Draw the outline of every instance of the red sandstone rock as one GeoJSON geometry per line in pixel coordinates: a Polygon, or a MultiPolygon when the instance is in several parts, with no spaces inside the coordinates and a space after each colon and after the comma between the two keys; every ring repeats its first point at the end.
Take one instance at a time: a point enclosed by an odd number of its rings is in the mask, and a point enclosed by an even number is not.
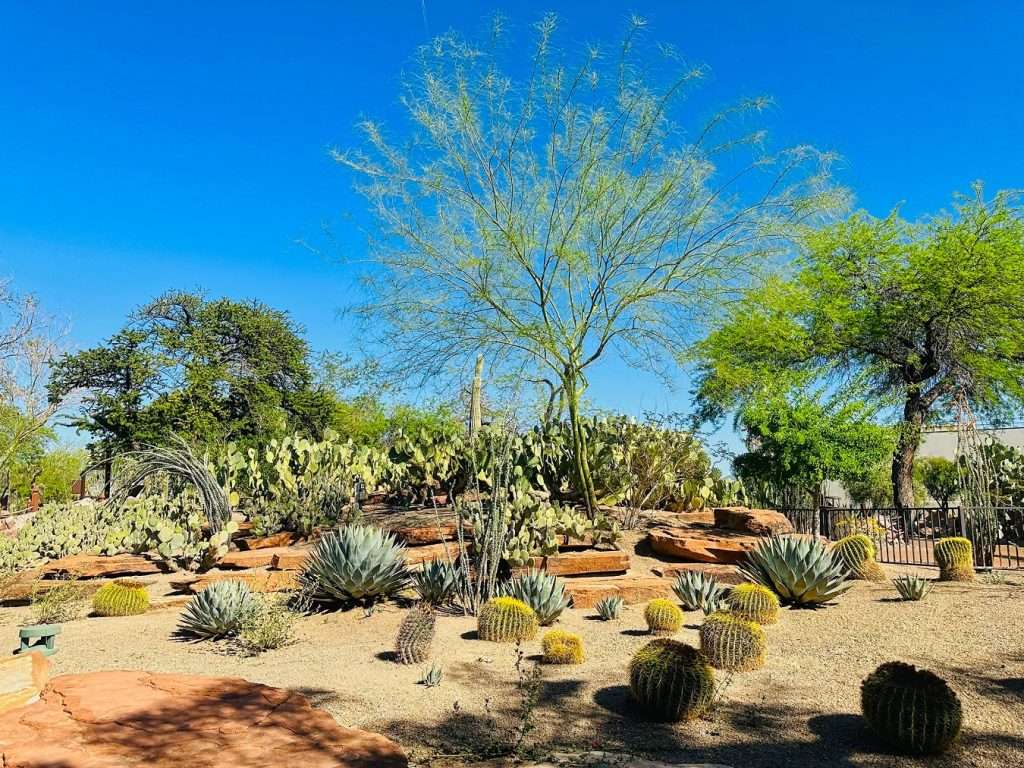
{"type": "Polygon", "coordinates": [[[123,554],[106,556],[102,555],[80,554],[51,561],[41,568],[40,572],[44,577],[70,575],[85,579],[156,574],[169,570],[163,562],[151,559],[143,555],[123,554]]]}
{"type": "Polygon", "coordinates": [[[302,548],[287,548],[276,552],[271,563],[271,568],[278,570],[301,570],[309,555],[310,547],[302,548]]]}
{"type": "Polygon", "coordinates": [[[573,608],[593,608],[598,601],[606,597],[617,596],[622,598],[626,604],[640,603],[671,594],[671,581],[655,577],[629,575],[604,579],[589,578],[565,580],[565,593],[572,597],[573,608]]]}
{"type": "Polygon", "coordinates": [[[282,570],[278,571],[252,570],[253,571],[224,572],[210,571],[202,575],[171,581],[172,587],[178,591],[200,592],[213,583],[218,581],[231,580],[244,581],[254,592],[269,593],[295,589],[299,587],[298,572],[282,570]]]}
{"type": "Polygon", "coordinates": [[[794,529],[788,519],[781,513],[775,510],[761,509],[751,509],[743,507],[725,507],[714,509],[714,523],[716,527],[764,536],[768,535],[792,533],[794,529]]]}
{"type": "Polygon", "coordinates": [[[296,542],[299,537],[295,532],[284,531],[272,535],[261,537],[241,537],[233,540],[239,549],[245,551],[286,547],[296,542]]]}
{"type": "Polygon", "coordinates": [[[626,552],[618,550],[590,550],[564,552],[549,556],[533,558],[530,564],[521,568],[513,569],[515,573],[524,572],[530,568],[542,569],[553,575],[561,576],[606,573],[604,574],[624,573],[629,569],[630,557],[626,552]]]}
{"type": "Polygon", "coordinates": [[[416,566],[436,559],[443,562],[447,561],[449,555],[454,559],[458,558],[459,550],[457,542],[441,542],[422,546],[410,547],[405,548],[405,560],[408,567],[416,566]]]}
{"type": "Polygon", "coordinates": [[[734,564],[742,561],[746,552],[754,548],[760,540],[759,536],[738,534],[729,531],[711,530],[699,528],[654,528],[648,534],[648,541],[652,549],[658,554],[693,562],[734,564]]]}
{"type": "Polygon", "coordinates": [[[286,547],[278,547],[276,548],[260,548],[246,551],[230,552],[217,562],[217,567],[224,569],[242,569],[259,568],[271,566],[276,556],[291,551],[286,547]]]}
{"type": "Polygon", "coordinates": [[[409,762],[399,745],[381,735],[339,726],[327,712],[313,708],[302,694],[231,678],[116,671],[54,677],[35,704],[0,715],[0,764],[8,768],[178,768],[183,765],[192,768],[265,768],[269,766],[301,766],[305,768],[404,768],[409,762]]]}
{"type": "Polygon", "coordinates": [[[37,700],[49,677],[51,663],[40,651],[36,651],[0,659],[0,713],[25,706],[37,700]]]}

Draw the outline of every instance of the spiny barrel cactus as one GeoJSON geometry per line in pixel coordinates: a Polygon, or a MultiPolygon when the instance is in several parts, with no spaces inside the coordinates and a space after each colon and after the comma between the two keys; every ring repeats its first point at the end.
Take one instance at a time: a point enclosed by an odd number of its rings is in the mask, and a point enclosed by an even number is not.
{"type": "Polygon", "coordinates": [[[239,580],[226,580],[212,583],[193,597],[185,607],[179,623],[179,631],[183,634],[202,639],[212,639],[237,634],[245,618],[256,602],[248,585],[239,580]]]}
{"type": "Polygon", "coordinates": [[[451,602],[456,587],[456,576],[454,568],[446,562],[435,560],[423,565],[421,569],[413,574],[413,578],[416,590],[422,600],[431,605],[438,606],[445,605],[451,602]]]}
{"type": "Polygon", "coordinates": [[[581,664],[584,659],[584,652],[583,641],[578,635],[564,630],[554,629],[545,633],[542,640],[543,659],[545,663],[554,664],[581,664]]]}
{"type": "Polygon", "coordinates": [[[936,754],[946,749],[960,732],[962,720],[961,704],[956,694],[943,679],[932,673],[901,662],[889,662],[881,665],[863,681],[861,688],[862,713],[870,729],[899,751],[917,754],[936,754]]]}
{"type": "Polygon", "coordinates": [[[501,587],[501,594],[521,600],[532,608],[536,614],[540,625],[547,626],[553,623],[569,604],[569,599],[565,594],[565,586],[563,580],[540,570],[531,569],[524,574],[512,578],[501,587]]]}
{"type": "Polygon", "coordinates": [[[651,641],[635,653],[629,664],[630,689],[634,698],[649,715],[663,721],[691,720],[700,716],[711,706],[714,696],[714,673],[703,655],[693,647],[671,639],[660,638],[651,641]]]}
{"type": "Polygon", "coordinates": [[[764,665],[767,645],[767,640],[764,631],[758,623],[746,620],[728,612],[723,611],[710,615],[704,622],[699,631],[701,650],[714,668],[730,671],[748,671],[757,669],[764,665]]]}
{"type": "Polygon", "coordinates": [[[649,629],[654,635],[668,635],[676,633],[682,625],[684,616],[679,607],[667,599],[658,598],[650,601],[646,607],[644,616],[649,629]]]}
{"type": "Polygon", "coordinates": [[[726,588],[717,582],[714,578],[702,572],[688,570],[678,575],[673,587],[673,591],[682,604],[685,610],[691,611],[714,606],[712,610],[717,610],[721,598],[726,588]]]}
{"type": "Polygon", "coordinates": [[[725,603],[729,610],[737,616],[748,621],[753,621],[763,625],[775,624],[778,619],[780,604],[778,597],[768,588],[760,584],[746,582],[733,587],[725,598],[725,603]]]}
{"type": "Polygon", "coordinates": [[[915,575],[904,575],[893,579],[893,583],[901,598],[906,601],[919,601],[924,599],[930,592],[932,588],[932,582],[915,575]]]}
{"type": "Polygon", "coordinates": [[[535,637],[538,630],[537,616],[531,607],[524,602],[515,598],[505,596],[490,599],[483,607],[478,616],[478,634],[480,639],[495,642],[517,642],[531,640],[535,637]]]}
{"type": "Polygon", "coordinates": [[[599,617],[605,621],[616,620],[619,616],[624,602],[622,597],[616,596],[604,597],[596,603],[595,609],[599,617]]]}
{"type": "Polygon", "coordinates": [[[391,596],[404,588],[408,580],[403,548],[396,541],[393,535],[373,526],[350,525],[335,532],[330,532],[319,540],[304,563],[301,578],[302,584],[320,599],[340,603],[362,602],[366,604],[391,596]]]}
{"type": "Polygon", "coordinates": [[[826,603],[836,598],[852,586],[852,582],[846,582],[846,569],[840,557],[818,539],[802,536],[774,536],[760,543],[746,555],[747,561],[740,569],[744,576],[750,580],[773,589],[782,601],[802,606],[811,606],[826,603]]]}
{"type": "Polygon", "coordinates": [[[145,585],[141,581],[120,579],[104,585],[95,594],[93,598],[93,609],[95,614],[106,617],[139,615],[145,613],[149,606],[149,596],[145,585]]]}
{"type": "Polygon", "coordinates": [[[948,537],[937,540],[934,545],[934,554],[936,562],[940,568],[940,581],[974,581],[973,552],[973,545],[969,539],[962,537],[948,537]]]}
{"type": "Polygon", "coordinates": [[[395,643],[397,660],[403,664],[422,663],[429,658],[431,646],[434,638],[436,618],[434,610],[428,605],[422,603],[409,610],[400,624],[395,643]]]}
{"type": "Polygon", "coordinates": [[[886,580],[885,572],[875,560],[876,549],[874,543],[870,537],[862,533],[845,536],[834,544],[834,550],[840,557],[852,578],[877,582],[886,580]]]}

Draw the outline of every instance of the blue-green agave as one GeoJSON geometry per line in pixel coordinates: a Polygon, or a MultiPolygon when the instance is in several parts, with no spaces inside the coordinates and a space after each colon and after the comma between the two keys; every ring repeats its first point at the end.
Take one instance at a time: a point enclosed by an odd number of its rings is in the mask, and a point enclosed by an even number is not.
{"type": "Polygon", "coordinates": [[[400,592],[408,583],[409,577],[405,562],[404,548],[396,542],[394,535],[372,526],[350,525],[337,531],[328,533],[318,541],[305,562],[300,578],[302,583],[318,600],[342,603],[361,602],[367,605],[400,592]]]}
{"type": "Polygon", "coordinates": [[[570,600],[565,594],[563,580],[540,570],[531,569],[524,574],[514,577],[501,587],[501,594],[519,599],[531,607],[536,614],[540,625],[545,626],[552,624],[569,604],[570,600]]]}
{"type": "Polygon", "coordinates": [[[812,606],[827,603],[839,596],[852,586],[852,582],[846,580],[847,572],[843,559],[818,539],[805,536],[773,536],[759,544],[747,554],[747,562],[740,567],[745,578],[770,588],[777,593],[782,601],[801,606],[812,606]]]}
{"type": "Polygon", "coordinates": [[[234,635],[238,632],[243,621],[255,605],[255,597],[246,583],[236,580],[225,580],[212,583],[192,598],[186,606],[180,619],[178,629],[181,634],[200,639],[212,639],[234,635]]]}

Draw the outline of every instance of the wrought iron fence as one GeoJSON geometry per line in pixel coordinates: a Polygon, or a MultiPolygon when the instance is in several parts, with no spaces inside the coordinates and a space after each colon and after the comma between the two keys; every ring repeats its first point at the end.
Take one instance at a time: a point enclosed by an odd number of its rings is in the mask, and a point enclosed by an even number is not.
{"type": "Polygon", "coordinates": [[[889,508],[862,509],[858,508],[823,508],[781,509],[799,533],[822,535],[833,541],[854,533],[864,533],[876,542],[876,559],[885,563],[931,567],[936,566],[933,554],[934,543],[937,539],[949,536],[963,536],[972,540],[976,567],[980,570],[1024,570],[1024,507],[928,507],[901,509],[889,508]]]}

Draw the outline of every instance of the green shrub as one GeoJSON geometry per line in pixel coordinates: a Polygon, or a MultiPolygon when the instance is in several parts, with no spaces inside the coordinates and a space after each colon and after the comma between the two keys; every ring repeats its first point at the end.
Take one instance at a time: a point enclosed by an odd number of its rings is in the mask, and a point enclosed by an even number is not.
{"type": "Polygon", "coordinates": [[[139,615],[145,613],[149,606],[149,594],[144,583],[134,580],[119,579],[104,585],[93,595],[93,610],[95,614],[106,617],[139,615]]]}
{"type": "Polygon", "coordinates": [[[213,639],[237,635],[242,623],[254,608],[255,597],[246,583],[236,580],[224,580],[211,583],[187,602],[180,619],[178,629],[181,634],[199,639],[213,639]]]}
{"type": "Polygon", "coordinates": [[[338,531],[329,532],[319,540],[304,563],[300,578],[303,585],[314,591],[318,599],[344,604],[358,601],[367,605],[395,594],[404,588],[408,580],[403,548],[396,541],[394,535],[372,526],[350,525],[338,531]]]}
{"type": "Polygon", "coordinates": [[[561,629],[556,629],[547,631],[542,639],[543,662],[550,664],[561,664],[570,665],[581,664],[584,659],[584,648],[582,639],[576,634],[561,629]]]}
{"type": "Polygon", "coordinates": [[[538,630],[537,616],[531,607],[522,601],[511,597],[497,597],[490,600],[484,605],[478,616],[478,634],[480,639],[495,642],[517,642],[531,640],[535,637],[538,630]]]}
{"type": "Polygon", "coordinates": [[[846,582],[846,569],[841,558],[818,539],[801,536],[774,536],[761,542],[747,554],[747,561],[741,568],[741,573],[750,580],[770,588],[778,594],[782,601],[802,606],[816,606],[832,601],[852,586],[852,582],[846,582]]]}
{"type": "Polygon", "coordinates": [[[634,698],[649,716],[665,721],[692,720],[707,711],[713,702],[715,685],[713,671],[702,654],[691,646],[666,638],[659,638],[650,642],[635,653],[629,664],[630,690],[634,698]]]}
{"type": "Polygon", "coordinates": [[[974,581],[974,568],[973,545],[969,539],[962,537],[948,537],[937,540],[934,545],[934,554],[936,562],[940,568],[940,581],[974,581]]]}
{"type": "Polygon", "coordinates": [[[669,599],[653,599],[647,604],[644,616],[649,629],[653,635],[669,635],[678,632],[683,622],[683,612],[673,603],[669,599]]]}
{"type": "Polygon", "coordinates": [[[37,584],[30,601],[34,624],[55,624],[71,621],[81,616],[87,602],[86,587],[74,579],[64,579],[54,582],[41,582],[37,584]]]}
{"type": "Polygon", "coordinates": [[[248,655],[254,655],[286,646],[294,642],[294,627],[297,615],[281,601],[259,595],[254,595],[242,617],[237,630],[237,643],[242,652],[248,655]]]}
{"type": "Polygon", "coordinates": [[[404,617],[399,628],[395,643],[397,660],[403,664],[423,663],[430,657],[430,649],[434,638],[436,618],[434,610],[428,605],[422,603],[412,608],[404,617]]]}
{"type": "Polygon", "coordinates": [[[763,666],[765,660],[767,641],[764,631],[758,623],[746,620],[728,612],[719,612],[707,617],[699,632],[702,651],[713,667],[728,671],[748,671],[758,669],[763,666]]]}
{"type": "Polygon", "coordinates": [[[962,721],[961,703],[955,693],[944,680],[932,673],[901,662],[888,662],[880,666],[863,681],[861,688],[862,713],[870,729],[898,751],[916,754],[936,754],[945,750],[960,733],[962,721]]]}

